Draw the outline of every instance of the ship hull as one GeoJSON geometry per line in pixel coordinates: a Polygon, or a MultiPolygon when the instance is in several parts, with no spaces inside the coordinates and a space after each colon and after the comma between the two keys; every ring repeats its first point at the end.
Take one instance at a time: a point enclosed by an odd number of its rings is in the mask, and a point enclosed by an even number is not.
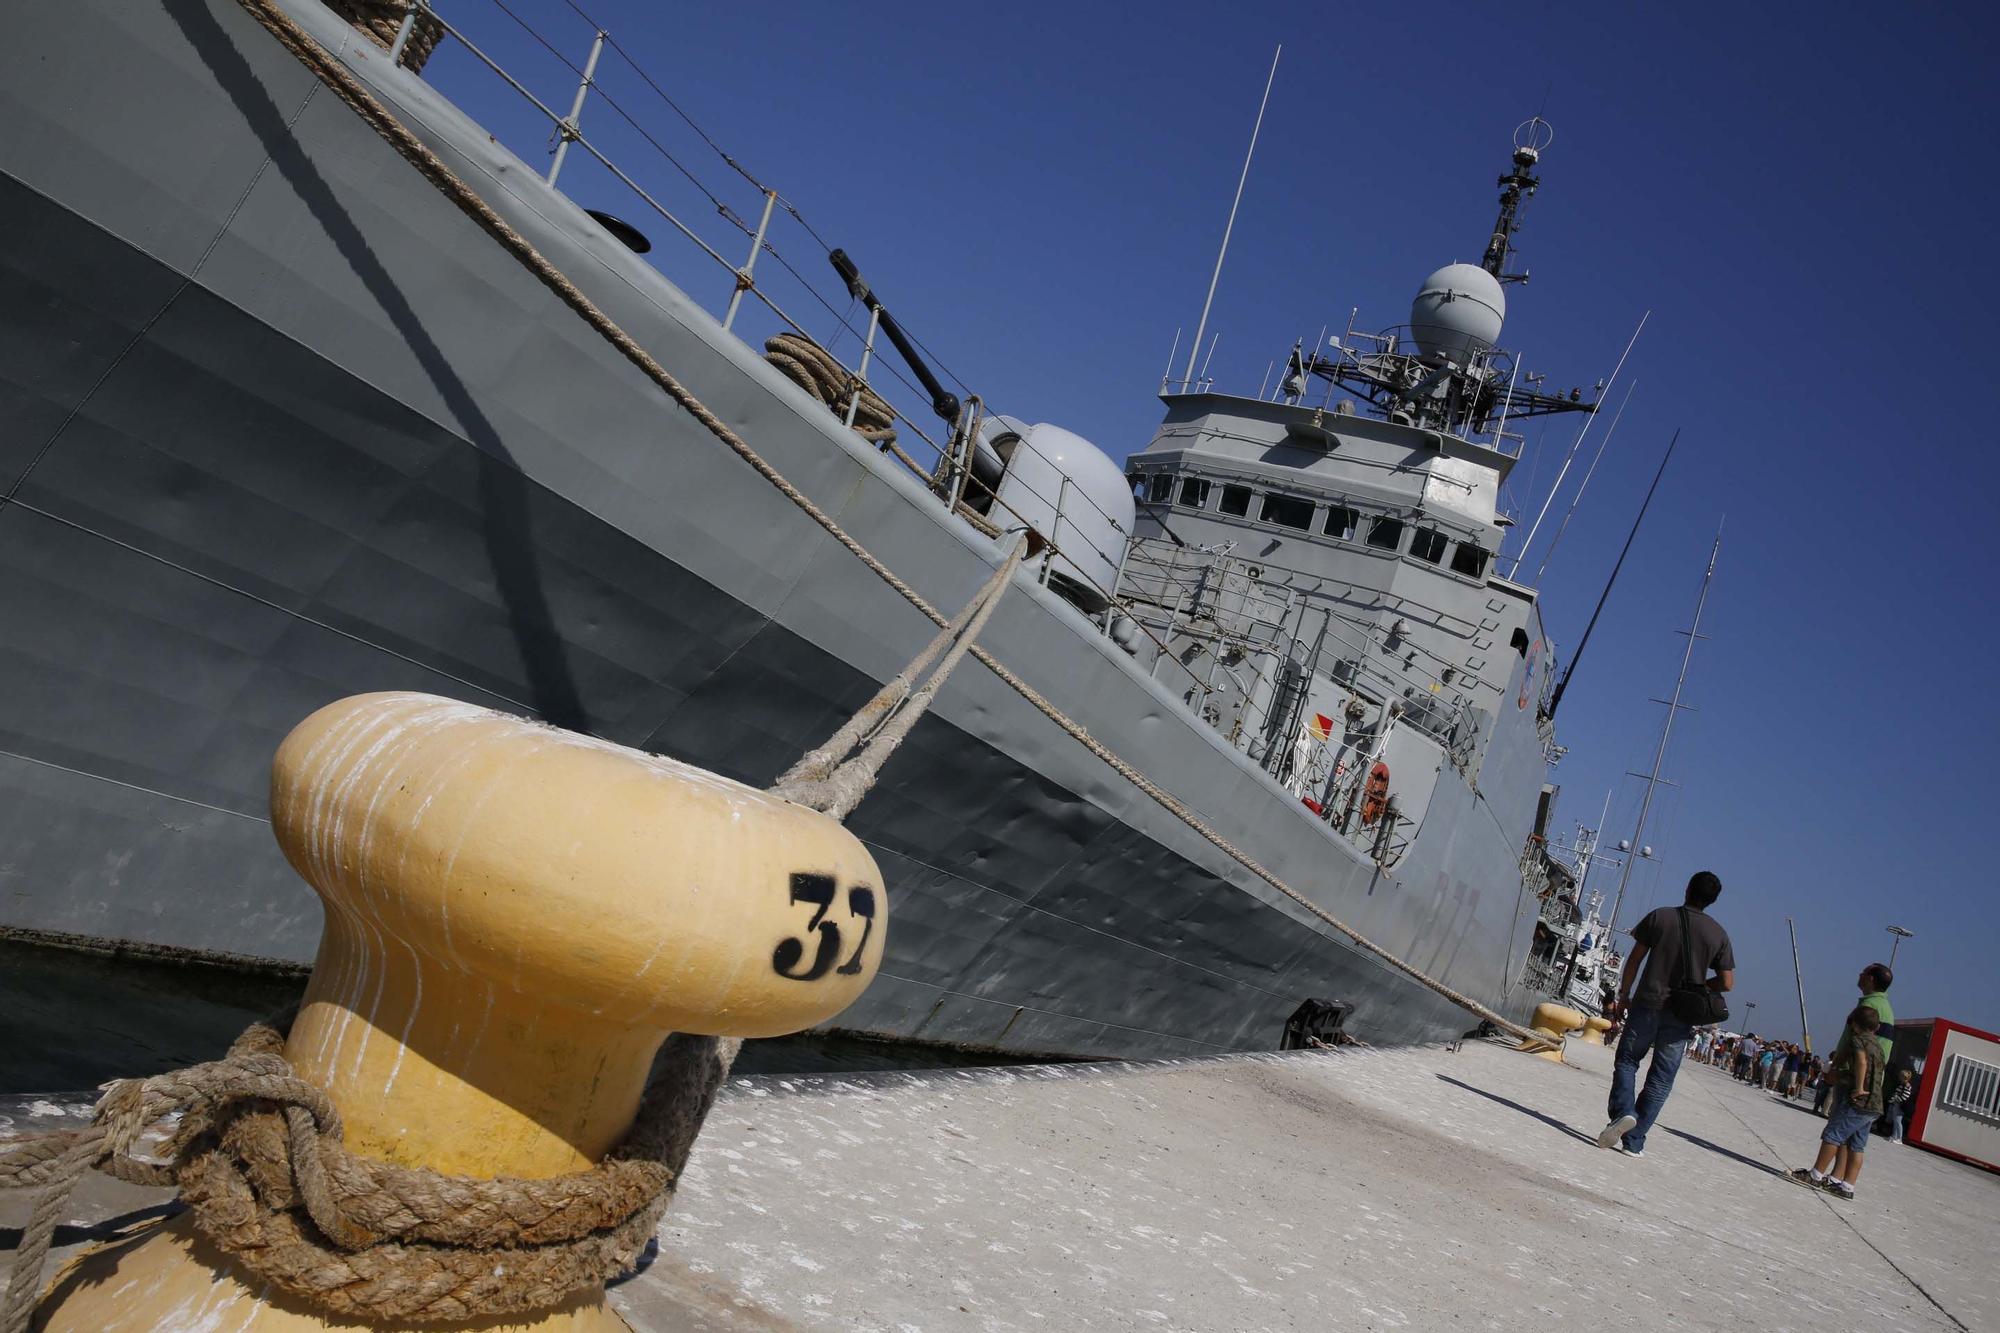
{"type": "MultiPolygon", "coordinates": [[[[422,689],[546,718],[763,785],[895,672],[932,632],[927,621],[599,340],[227,1],[89,2],[28,13],[0,65],[0,96],[18,130],[0,149],[0,338],[0,617],[0,928],[249,958],[308,960],[321,926],[317,903],[278,857],[264,812],[268,757],[290,725],[327,700],[369,689],[422,689]]],[[[1306,997],[1350,1002],[1354,1031],[1382,1044],[1443,1039],[1471,1025],[1463,1011],[1356,949],[1125,782],[984,669],[967,664],[849,822],[883,867],[895,918],[880,978],[837,1026],[899,1038],[1053,1056],[1167,1056],[1275,1046],[1287,1015],[1306,997]]],[[[1543,771],[1531,708],[1494,732],[1476,789],[1447,767],[1416,838],[1392,873],[1372,865],[1194,717],[1071,607],[1026,579],[1003,600],[984,641],[1066,712],[1323,907],[1433,975],[1508,1012],[1528,999],[1510,984],[1533,916],[1516,868],[1543,771]]],[[[456,169],[765,456],[938,606],[961,605],[998,562],[998,550],[836,422],[428,90],[364,53],[357,65],[456,169]]],[[[336,43],[346,31],[312,5],[299,18],[336,43]]]]}

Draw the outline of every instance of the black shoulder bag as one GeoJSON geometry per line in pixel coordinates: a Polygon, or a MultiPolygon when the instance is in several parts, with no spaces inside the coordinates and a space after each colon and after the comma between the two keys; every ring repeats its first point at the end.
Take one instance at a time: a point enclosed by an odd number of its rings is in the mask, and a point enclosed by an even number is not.
{"type": "Polygon", "coordinates": [[[1687,908],[1681,907],[1679,912],[1683,942],[1680,977],[1673,980],[1668,997],[1668,1007],[1675,1017],[1693,1026],[1699,1027],[1722,1023],[1729,1017],[1729,1011],[1721,993],[1709,988],[1695,971],[1692,938],[1687,908]]]}

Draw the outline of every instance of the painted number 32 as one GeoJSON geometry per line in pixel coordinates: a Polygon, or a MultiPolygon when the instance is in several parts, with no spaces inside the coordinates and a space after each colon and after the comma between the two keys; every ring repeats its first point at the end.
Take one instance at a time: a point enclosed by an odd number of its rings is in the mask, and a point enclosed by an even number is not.
{"type": "Polygon", "coordinates": [[[790,902],[810,904],[814,910],[805,927],[805,938],[787,937],[776,946],[772,959],[774,969],[780,976],[801,981],[816,981],[831,971],[841,975],[858,975],[862,968],[862,958],[876,920],[876,893],[872,887],[858,884],[847,889],[847,914],[862,921],[862,931],[850,957],[836,968],[834,963],[843,950],[840,925],[827,917],[837,895],[837,883],[832,876],[814,873],[793,873],[790,877],[790,902]],[[812,951],[810,961],[806,961],[809,947],[812,951]]]}

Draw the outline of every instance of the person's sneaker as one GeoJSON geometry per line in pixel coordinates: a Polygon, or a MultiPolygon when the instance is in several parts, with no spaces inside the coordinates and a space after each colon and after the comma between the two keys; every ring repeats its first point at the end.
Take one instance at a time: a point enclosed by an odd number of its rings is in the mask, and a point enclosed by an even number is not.
{"type": "Polygon", "coordinates": [[[1596,1141],[1600,1148],[1613,1149],[1618,1147],[1625,1134],[1637,1125],[1637,1116],[1628,1114],[1612,1120],[1599,1134],[1596,1141]]]}
{"type": "Polygon", "coordinates": [[[1788,1178],[1805,1187],[1815,1189],[1821,1188],[1828,1183],[1829,1177],[1816,1175],[1810,1168],[1795,1168],[1789,1173],[1788,1178]]]}
{"type": "Polygon", "coordinates": [[[1855,1197],[1855,1191],[1853,1187],[1830,1177],[1823,1187],[1826,1192],[1835,1197],[1848,1201],[1853,1201],[1855,1197]]]}
{"type": "Polygon", "coordinates": [[[1643,1149],[1635,1150],[1621,1147],[1620,1151],[1627,1157],[1637,1159],[1642,1158],[1646,1155],[1643,1149]]]}

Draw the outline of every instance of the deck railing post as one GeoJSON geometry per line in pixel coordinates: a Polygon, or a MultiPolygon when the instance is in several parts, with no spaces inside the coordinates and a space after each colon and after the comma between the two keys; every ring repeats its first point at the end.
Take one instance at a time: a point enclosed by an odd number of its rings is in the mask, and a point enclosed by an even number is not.
{"type": "MultiPolygon", "coordinates": [[[[777,196],[776,190],[765,189],[765,200],[759,223],[754,234],[750,253],[743,266],[736,271],[736,284],[728,305],[722,327],[726,332],[731,329],[744,293],[754,286],[753,274],[756,261],[764,245],[777,196]]],[[[850,414],[849,425],[853,421],[850,414]]]]}
{"type": "Polygon", "coordinates": [[[400,64],[418,18],[425,6],[425,0],[407,0],[406,11],[389,51],[389,61],[392,66],[400,64]]]}
{"type": "Polygon", "coordinates": [[[857,384],[852,392],[845,416],[845,424],[851,428],[855,422],[863,388],[868,382],[868,375],[874,342],[880,325],[881,311],[878,305],[871,308],[869,324],[857,372],[857,384]]]}
{"type": "Polygon", "coordinates": [[[1070,480],[1065,473],[1061,478],[1058,497],[1040,573],[1039,582],[1046,586],[1049,580],[1053,561],[1059,547],[1060,531],[1070,480]]]}
{"type": "Polygon", "coordinates": [[[569,146],[579,132],[581,114],[588,91],[593,84],[595,70],[609,33],[601,29],[596,32],[569,115],[558,124],[556,131],[558,141],[552,162],[545,179],[547,184],[554,185],[561,169],[569,146]]]}

